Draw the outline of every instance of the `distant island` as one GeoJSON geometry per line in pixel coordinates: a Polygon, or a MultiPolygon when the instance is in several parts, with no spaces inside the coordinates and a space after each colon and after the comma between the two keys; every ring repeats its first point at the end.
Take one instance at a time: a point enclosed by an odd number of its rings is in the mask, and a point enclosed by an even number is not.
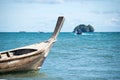
{"type": "Polygon", "coordinates": [[[73,33],[78,34],[82,34],[84,32],[94,32],[94,30],[93,26],[89,25],[81,24],[77,26],[76,26],[73,31],[73,33]]]}

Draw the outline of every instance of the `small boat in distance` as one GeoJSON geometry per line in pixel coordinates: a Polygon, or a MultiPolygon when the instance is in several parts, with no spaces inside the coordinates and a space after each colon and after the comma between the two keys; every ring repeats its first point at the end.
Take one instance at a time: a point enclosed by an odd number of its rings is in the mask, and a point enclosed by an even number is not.
{"type": "Polygon", "coordinates": [[[50,50],[54,42],[55,42],[58,35],[62,27],[64,21],[64,17],[63,16],[59,16],[61,17],[58,17],[58,21],[57,21],[55,29],[52,36],[51,37],[51,38],[46,41],[42,42],[27,46],[23,47],[10,50],[6,51],[0,52],[0,73],[12,72],[17,71],[21,71],[36,70],[40,69],[42,65],[50,50]]]}
{"type": "Polygon", "coordinates": [[[37,32],[40,33],[44,33],[46,32],[40,31],[37,32]]]}
{"type": "Polygon", "coordinates": [[[19,33],[26,33],[26,31],[19,31],[19,33]]]}

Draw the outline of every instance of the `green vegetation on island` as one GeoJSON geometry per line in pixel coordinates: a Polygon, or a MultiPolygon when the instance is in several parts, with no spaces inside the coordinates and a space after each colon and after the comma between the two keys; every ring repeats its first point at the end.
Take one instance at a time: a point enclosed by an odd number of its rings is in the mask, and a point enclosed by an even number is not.
{"type": "Polygon", "coordinates": [[[82,32],[94,32],[94,30],[93,26],[89,25],[81,24],[75,27],[73,32],[77,34],[82,34],[82,32]]]}

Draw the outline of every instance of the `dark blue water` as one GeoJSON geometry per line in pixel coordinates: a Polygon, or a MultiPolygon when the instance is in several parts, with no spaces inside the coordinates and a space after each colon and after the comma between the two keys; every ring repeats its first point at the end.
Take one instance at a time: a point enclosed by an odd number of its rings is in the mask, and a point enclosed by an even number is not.
{"type": "MultiPolygon", "coordinates": [[[[120,32],[102,32],[98,33],[96,32],[94,33],[86,33],[82,35],[75,35],[72,33],[60,33],[59,37],[58,37],[57,41],[54,45],[50,52],[41,69],[42,70],[37,71],[21,72],[16,73],[0,74],[0,79],[14,80],[18,79],[16,80],[120,80],[120,32]]],[[[0,51],[6,50],[14,48],[28,45],[32,44],[49,39],[49,38],[51,35],[51,33],[0,33],[0,51]]]]}

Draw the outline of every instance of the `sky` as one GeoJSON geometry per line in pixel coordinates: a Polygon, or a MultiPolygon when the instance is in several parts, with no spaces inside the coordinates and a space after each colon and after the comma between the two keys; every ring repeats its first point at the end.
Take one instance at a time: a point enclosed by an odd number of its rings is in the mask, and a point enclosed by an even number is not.
{"type": "Polygon", "coordinates": [[[0,0],[0,32],[17,32],[21,31],[34,32],[42,31],[43,32],[52,32],[54,29],[58,16],[63,16],[65,17],[65,21],[63,27],[61,31],[64,32],[72,32],[75,27],[80,24],[84,24],[86,25],[90,24],[91,25],[95,28],[95,32],[120,32],[120,0],[0,0]]]}

